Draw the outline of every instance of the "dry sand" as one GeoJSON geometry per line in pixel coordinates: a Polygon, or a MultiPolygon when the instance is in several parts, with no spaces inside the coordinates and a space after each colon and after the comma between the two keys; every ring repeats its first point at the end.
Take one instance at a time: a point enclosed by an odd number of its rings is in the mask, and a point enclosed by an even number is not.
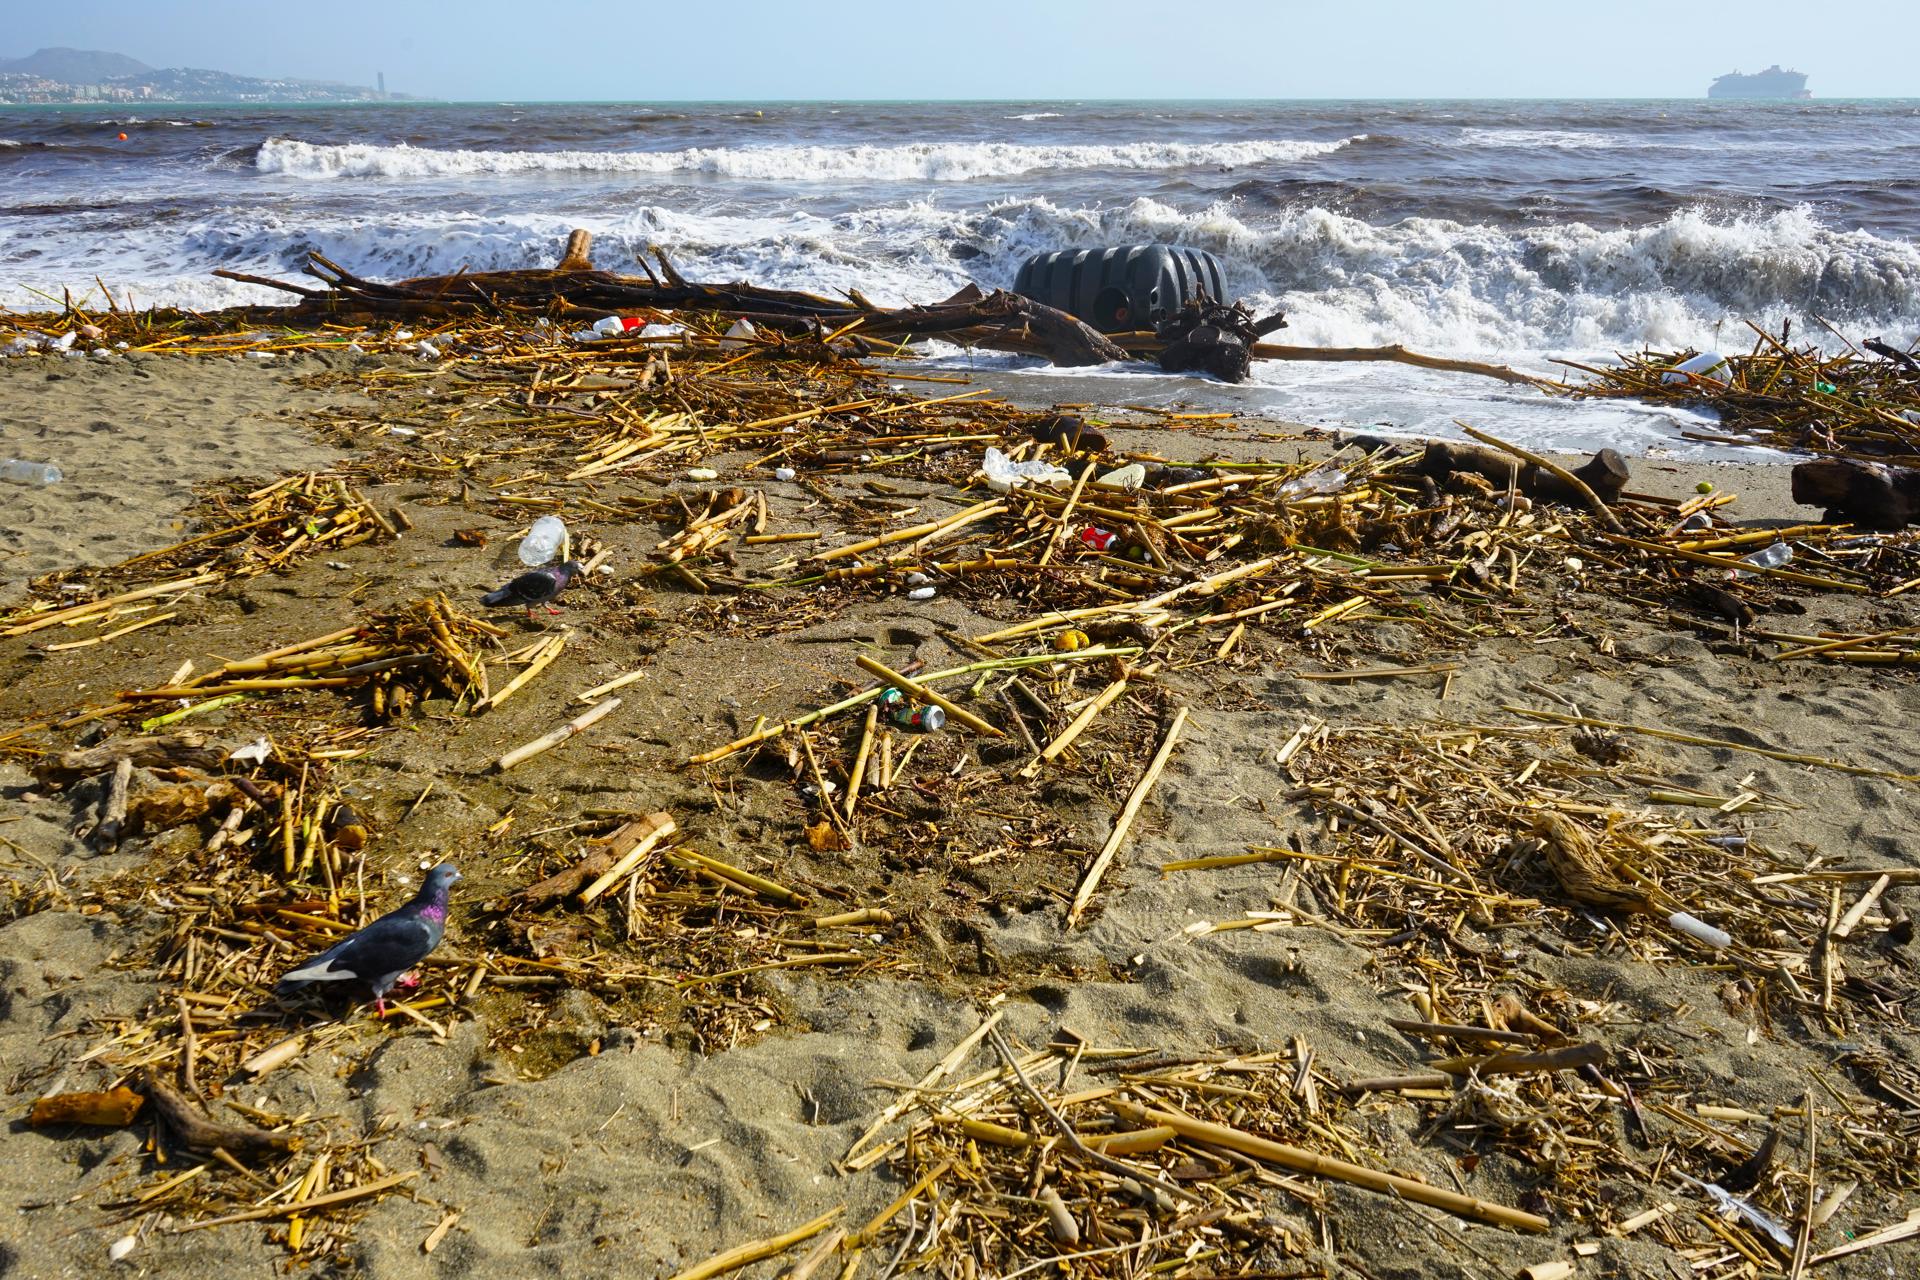
{"type": "Polygon", "coordinates": [[[107,358],[30,359],[6,361],[4,410],[0,412],[0,457],[52,463],[64,470],[64,481],[45,487],[0,482],[7,517],[0,524],[0,605],[18,601],[27,580],[59,568],[114,563],[181,537],[180,518],[199,484],[230,476],[274,478],[284,471],[323,466],[338,455],[286,421],[294,408],[289,392],[318,362],[234,357],[199,361],[190,386],[184,386],[165,357],[137,353],[107,358]]]}
{"type": "MultiPolygon", "coordinates": [[[[1057,858],[961,869],[961,853],[990,847],[997,819],[974,814],[925,865],[878,866],[794,849],[801,812],[790,787],[736,771],[709,776],[677,767],[687,753],[823,701],[827,660],[858,646],[891,662],[947,659],[937,627],[977,633],[987,622],[960,601],[865,600],[824,622],[773,639],[703,631],[699,598],[623,586],[618,572],[568,610],[584,642],[525,696],[481,721],[429,719],[360,762],[354,794],[383,835],[370,876],[391,900],[425,857],[450,856],[467,871],[446,951],[458,956],[473,902],[520,883],[512,844],[484,833],[511,810],[520,832],[567,821],[583,808],[668,809],[720,855],[841,888],[935,926],[896,977],[767,975],[752,987],[782,1025],[729,1048],[684,1025],[639,1016],[620,992],[574,993],[546,1007],[488,991],[452,1020],[444,1042],[418,1025],[361,1026],[333,1048],[230,1095],[365,1140],[388,1169],[425,1171],[412,1195],[378,1203],[316,1273],[390,1277],[663,1276],[730,1245],[777,1232],[844,1201],[859,1223],[901,1189],[882,1175],[840,1176],[833,1162],[893,1094],[873,1082],[916,1079],[978,1022],[977,1000],[1004,994],[1015,1038],[1040,1045],[1066,1026],[1095,1042],[1190,1051],[1308,1039],[1337,1078],[1408,1071],[1421,1048],[1385,1026],[1409,1007],[1354,943],[1319,928],[1190,936],[1184,926],[1273,905],[1278,876],[1266,865],[1162,877],[1164,861],[1320,836],[1272,754],[1308,715],[1339,723],[1510,720],[1499,708],[1542,688],[1592,714],[1849,759],[1904,772],[1920,768],[1920,696],[1909,673],[1764,663],[1694,624],[1628,603],[1599,607],[1605,630],[1479,642],[1442,701],[1439,679],[1331,685],[1297,678],[1319,659],[1275,640],[1250,646],[1223,694],[1212,672],[1171,680],[1193,723],[1110,878],[1091,928],[1064,935],[1060,907],[1082,858],[1107,832],[1112,803],[1074,775],[1053,794],[1071,849],[1057,858]],[[599,732],[501,780],[486,768],[498,752],[561,721],[572,693],[644,664],[648,673],[599,732]],[[449,1211],[462,1215],[430,1258],[420,1243],[449,1211]]],[[[27,1101],[57,1087],[98,1087],[107,1073],[74,1058],[164,990],[150,971],[124,966],[167,922],[132,903],[121,920],[46,908],[0,925],[0,1043],[10,1127],[0,1142],[0,1277],[100,1276],[117,1227],[97,1208],[142,1181],[141,1130],[77,1136],[24,1128],[27,1101]]],[[[35,530],[10,534],[34,567],[128,555],[171,538],[186,491],[84,478],[167,451],[174,480],[302,465],[329,455],[293,425],[322,401],[279,370],[180,360],[64,368],[57,417],[37,361],[0,366],[0,422],[42,421],[72,481],[31,497],[35,530]],[[216,452],[178,425],[210,411],[223,423],[216,452]]],[[[449,544],[453,529],[489,522],[499,547],[513,529],[407,481],[375,492],[376,502],[406,501],[419,526],[398,545],[342,552],[343,572],[316,560],[184,609],[179,620],[100,649],[41,657],[23,640],[0,641],[0,723],[13,724],[106,688],[161,679],[183,658],[253,652],[345,624],[359,599],[467,596],[495,580],[494,556],[449,544]]],[[[1846,1089],[1837,1055],[1868,1048],[1910,1061],[1920,1040],[1893,1020],[1866,1026],[1845,1045],[1810,1027],[1763,1027],[1719,998],[1725,975],[1550,948],[1518,935],[1530,976],[1605,1009],[1596,1030],[1618,1047],[1685,1062],[1701,1097],[1758,1111],[1795,1102],[1815,1067],[1846,1089]]],[[[1635,741],[1649,772],[1715,792],[1748,778],[1802,807],[1741,822],[1781,849],[1844,863],[1920,866],[1920,810],[1911,787],[1706,748],[1635,741]]],[[[1590,1233],[1567,1221],[1541,1239],[1448,1222],[1345,1187],[1331,1189],[1343,1232],[1325,1266],[1375,1280],[1506,1276],[1590,1233]]],[[[76,885],[168,855],[165,848],[94,857],[68,834],[75,812],[0,765],[5,873],[24,886],[50,873],[76,885]]],[[[268,1223],[178,1235],[152,1230],[129,1259],[129,1275],[279,1275],[288,1255],[268,1223]]],[[[1417,1138],[1417,1115],[1384,1110],[1376,1134],[1393,1166],[1509,1200],[1521,1173],[1490,1159],[1469,1175],[1417,1138]]],[[[1680,494],[1702,474],[1741,493],[1746,518],[1806,519],[1783,501],[1778,468],[1637,467],[1636,487],[1680,494]]],[[[1115,445],[1179,457],[1235,448],[1280,457],[1280,445],[1214,430],[1122,431],[1115,445]]],[[[1648,1235],[1606,1241],[1579,1276],[1684,1275],[1686,1267],[1648,1235]]],[[[1814,599],[1799,626],[1913,622],[1910,605],[1814,599]]],[[[1908,1243],[1831,1264],[1823,1276],[1915,1275],[1920,1251],[1908,1243]]],[[[1849,1211],[1853,1221],[1897,1222],[1912,1193],[1867,1186],[1849,1211]]],[[[620,567],[646,555],[652,526],[596,526],[620,567]]],[[[1386,625],[1370,637],[1383,660],[1428,661],[1424,640],[1386,625]]],[[[1083,754],[1131,770],[1144,745],[1098,729],[1083,754]]],[[[959,762],[968,742],[946,734],[926,747],[937,763],[959,762]]],[[[799,511],[806,495],[773,485],[776,517],[799,511]]]]}

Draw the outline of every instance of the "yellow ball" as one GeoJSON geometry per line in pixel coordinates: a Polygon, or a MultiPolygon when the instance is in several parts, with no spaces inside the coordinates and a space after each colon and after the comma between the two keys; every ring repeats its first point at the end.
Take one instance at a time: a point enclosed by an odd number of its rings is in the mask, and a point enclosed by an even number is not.
{"type": "Polygon", "coordinates": [[[1702,480],[1697,483],[1695,487],[1696,493],[1704,495],[1713,492],[1715,487],[1712,481],[1702,480]]]}

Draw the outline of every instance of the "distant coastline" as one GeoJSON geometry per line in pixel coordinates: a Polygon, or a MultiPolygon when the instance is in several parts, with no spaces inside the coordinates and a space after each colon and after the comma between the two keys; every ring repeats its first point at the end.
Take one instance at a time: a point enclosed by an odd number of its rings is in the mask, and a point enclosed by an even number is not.
{"type": "Polygon", "coordinates": [[[243,76],[221,71],[193,68],[153,68],[125,55],[103,51],[45,48],[23,58],[0,59],[0,105],[137,105],[151,103],[220,105],[280,105],[402,101],[406,95],[386,93],[383,84],[372,87],[327,81],[243,76]]]}

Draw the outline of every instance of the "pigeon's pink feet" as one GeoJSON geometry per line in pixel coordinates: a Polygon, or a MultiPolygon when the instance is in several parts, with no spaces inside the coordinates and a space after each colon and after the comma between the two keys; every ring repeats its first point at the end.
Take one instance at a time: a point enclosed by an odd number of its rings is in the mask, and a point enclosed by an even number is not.
{"type": "Polygon", "coordinates": [[[560,608],[549,605],[545,606],[546,610],[549,615],[559,615],[564,611],[560,608]]]}
{"type": "Polygon", "coordinates": [[[410,991],[420,987],[421,980],[417,974],[408,973],[395,980],[394,985],[402,990],[410,991]]]}
{"type": "Polygon", "coordinates": [[[374,1001],[377,1017],[384,1018],[386,1011],[386,1003],[383,997],[376,997],[374,1001]]]}

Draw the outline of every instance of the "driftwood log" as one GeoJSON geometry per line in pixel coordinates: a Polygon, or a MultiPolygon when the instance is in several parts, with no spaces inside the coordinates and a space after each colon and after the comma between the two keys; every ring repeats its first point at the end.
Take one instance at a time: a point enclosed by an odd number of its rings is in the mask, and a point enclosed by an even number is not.
{"type": "Polygon", "coordinates": [[[233,1155],[264,1153],[281,1154],[298,1149],[301,1141],[293,1135],[277,1133],[249,1125],[231,1125],[214,1121],[195,1103],[148,1071],[134,1078],[133,1088],[151,1101],[170,1132],[184,1148],[207,1151],[222,1149],[233,1155]]]}
{"type": "MultiPolygon", "coordinates": [[[[575,229],[556,268],[421,277],[386,283],[365,280],[315,252],[306,269],[324,289],[220,268],[215,276],[292,293],[301,300],[291,307],[241,307],[223,313],[263,324],[357,322],[530,312],[572,322],[661,310],[688,310],[748,319],[763,333],[788,341],[816,342],[832,336],[835,348],[851,355],[870,354],[873,340],[897,343],[938,335],[958,343],[1040,356],[1062,365],[1087,365],[1134,358],[1159,360],[1171,342],[1149,331],[1106,336],[1068,314],[1011,292],[969,286],[940,304],[896,309],[881,308],[851,289],[843,300],[746,284],[702,284],[685,280],[658,246],[636,262],[645,277],[614,274],[591,265],[592,233],[575,229]]],[[[1504,366],[1426,355],[1395,345],[1370,348],[1318,348],[1274,345],[1256,341],[1279,324],[1249,320],[1252,331],[1243,338],[1252,359],[1323,361],[1389,361],[1553,390],[1553,384],[1504,366]]]]}
{"type": "Polygon", "coordinates": [[[1186,302],[1179,311],[1158,326],[1154,335],[1164,345],[1159,356],[1162,368],[1170,372],[1200,371],[1233,383],[1244,382],[1250,374],[1254,348],[1260,338],[1286,325],[1284,315],[1279,313],[1257,322],[1244,304],[1223,304],[1203,294],[1186,302]]]}
{"type": "MultiPolygon", "coordinates": [[[[1518,468],[1518,488],[1523,494],[1545,500],[1585,505],[1585,498],[1553,473],[1492,449],[1443,441],[1429,442],[1416,470],[1440,482],[1458,471],[1483,477],[1498,486],[1505,486],[1518,468]]],[[[1571,470],[1604,504],[1616,504],[1631,479],[1625,458],[1612,449],[1599,450],[1587,463],[1571,470]]]]}
{"type": "Polygon", "coordinates": [[[1000,289],[988,294],[971,285],[938,305],[882,309],[852,290],[845,301],[742,283],[722,285],[688,282],[659,247],[651,249],[659,270],[639,259],[645,278],[619,275],[590,266],[591,233],[575,229],[557,268],[418,277],[385,284],[360,277],[314,252],[306,271],[328,287],[318,289],[222,269],[214,275],[298,294],[303,301],[291,308],[275,309],[283,321],[418,317],[533,310],[560,318],[582,319],[655,310],[687,309],[747,318],[758,328],[792,338],[820,338],[830,333],[896,341],[939,334],[976,345],[1044,355],[1060,365],[1086,365],[1126,359],[1126,352],[1097,331],[1064,312],[1000,289]]]}
{"type": "Polygon", "coordinates": [[[1870,529],[1895,530],[1920,521],[1920,469],[1857,460],[1823,458],[1796,464],[1791,472],[1791,496],[1796,503],[1825,507],[1827,522],[1846,522],[1870,529]]]}

